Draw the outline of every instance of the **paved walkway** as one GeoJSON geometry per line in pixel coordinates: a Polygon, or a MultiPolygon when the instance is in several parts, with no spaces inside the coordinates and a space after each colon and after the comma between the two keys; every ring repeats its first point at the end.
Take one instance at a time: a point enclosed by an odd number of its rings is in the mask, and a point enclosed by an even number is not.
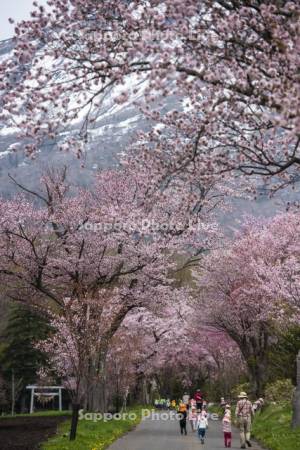
{"type": "MultiPolygon", "coordinates": [[[[220,421],[209,420],[209,428],[207,431],[207,438],[205,444],[201,445],[196,433],[194,433],[190,430],[189,423],[187,423],[188,435],[186,436],[180,434],[178,422],[169,420],[155,420],[147,419],[142,421],[140,425],[133,431],[121,438],[108,448],[111,450],[186,450],[199,450],[203,448],[203,450],[217,450],[224,449],[222,426],[220,421]]],[[[239,436],[238,431],[234,428],[233,435],[232,449],[240,449],[239,436]]],[[[262,450],[261,447],[253,442],[252,450],[262,450]]]]}

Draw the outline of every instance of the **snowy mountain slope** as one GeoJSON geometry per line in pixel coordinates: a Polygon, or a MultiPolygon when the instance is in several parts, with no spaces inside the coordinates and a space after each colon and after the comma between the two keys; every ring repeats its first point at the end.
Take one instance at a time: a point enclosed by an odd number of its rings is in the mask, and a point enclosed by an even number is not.
{"type": "MultiPolygon", "coordinates": [[[[82,161],[76,159],[73,154],[62,152],[52,145],[45,143],[36,160],[30,160],[20,151],[15,152],[13,148],[18,142],[15,129],[6,127],[0,124],[0,191],[1,195],[8,197],[16,192],[16,186],[8,179],[8,172],[21,183],[30,188],[34,188],[38,186],[41,173],[48,167],[67,165],[69,169],[69,177],[74,183],[86,186],[90,184],[96,171],[100,168],[116,165],[118,153],[125,150],[138,131],[148,129],[151,125],[140,113],[134,103],[143,93],[144,86],[133,78],[130,82],[137,88],[137,94],[131,96],[127,102],[121,105],[115,103],[113,99],[119,94],[114,90],[107,95],[100,108],[98,117],[90,134],[90,138],[84,162],[84,168],[81,167],[82,161]]],[[[232,200],[233,211],[228,214],[221,213],[221,220],[227,228],[236,228],[240,219],[244,214],[267,216],[273,215],[274,211],[284,209],[286,199],[292,195],[287,191],[275,200],[270,200],[266,197],[261,197],[257,202],[240,199],[232,200]]],[[[11,54],[13,47],[12,40],[0,42],[0,63],[11,54]]],[[[175,106],[180,108],[179,101],[173,98],[166,98],[164,108],[165,112],[175,106]]],[[[81,124],[73,123],[73,130],[81,124]]],[[[61,139],[65,138],[67,134],[62,134],[61,139]]],[[[71,128],[67,133],[73,133],[71,128]]]]}
{"type": "MultiPolygon", "coordinates": [[[[138,92],[125,103],[121,105],[115,103],[113,99],[119,94],[115,89],[106,97],[99,111],[98,117],[90,134],[90,138],[84,161],[84,168],[81,168],[82,161],[78,161],[73,154],[62,152],[52,145],[46,143],[41,150],[37,159],[33,161],[25,157],[22,150],[14,151],[14,147],[19,143],[16,135],[16,131],[13,127],[9,128],[0,123],[0,190],[3,196],[11,196],[15,191],[15,186],[8,180],[8,172],[21,183],[25,183],[29,187],[33,188],[38,185],[39,179],[42,172],[46,167],[66,164],[70,167],[69,174],[71,180],[82,185],[89,185],[94,173],[99,168],[114,165],[117,160],[117,154],[125,148],[134,137],[137,131],[149,129],[150,124],[140,113],[134,103],[142,94],[144,87],[142,83],[134,84],[138,92]]],[[[0,42],[0,61],[9,56],[13,49],[13,44],[11,40],[0,42]]],[[[174,106],[175,99],[170,98],[164,110],[174,106]]],[[[66,139],[66,133],[61,135],[61,140],[66,139]]],[[[137,83],[133,78],[128,82],[137,83]]],[[[72,127],[80,127],[79,122],[72,127]]],[[[72,128],[66,132],[72,133],[72,128]]]]}

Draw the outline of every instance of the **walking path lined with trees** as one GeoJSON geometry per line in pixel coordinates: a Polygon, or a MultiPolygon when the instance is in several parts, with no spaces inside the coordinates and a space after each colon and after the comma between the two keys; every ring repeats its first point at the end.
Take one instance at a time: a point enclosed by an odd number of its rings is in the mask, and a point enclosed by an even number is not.
{"type": "MultiPolygon", "coordinates": [[[[144,421],[131,433],[120,439],[109,448],[109,450],[153,450],[167,448],[171,448],[175,450],[198,450],[202,447],[196,432],[192,433],[189,427],[187,436],[179,434],[179,426],[177,421],[165,421],[163,420],[153,421],[149,419],[144,421]]],[[[204,448],[208,450],[218,450],[224,448],[222,426],[221,420],[214,421],[209,419],[209,427],[207,431],[207,435],[204,448]]],[[[240,449],[238,430],[234,428],[233,433],[232,449],[240,449]]],[[[258,444],[253,444],[253,450],[262,450],[258,444]]]]}
{"type": "MultiPolygon", "coordinates": [[[[253,399],[264,396],[269,404],[279,396],[276,386],[284,386],[283,398],[294,410],[290,439],[295,437],[300,427],[300,362],[297,376],[296,357],[299,350],[300,304],[300,221],[297,192],[300,166],[299,2],[258,0],[156,0],[141,1],[50,0],[47,9],[36,4],[31,19],[17,25],[13,54],[0,62],[1,124],[18,132],[18,141],[8,149],[25,152],[28,157],[37,158],[44,145],[75,153],[84,165],[102,103],[110,93],[114,105],[135,104],[149,125],[147,131],[140,131],[120,153],[117,165],[100,169],[91,186],[70,184],[67,166],[45,170],[38,187],[31,188],[7,174],[21,194],[12,198],[0,198],[0,294],[15,309],[10,315],[0,351],[0,405],[3,412],[26,411],[28,401],[23,391],[26,384],[63,385],[67,390],[64,402],[72,407],[71,441],[75,441],[80,408],[90,412],[115,411],[128,404],[152,404],[157,395],[181,397],[184,388],[201,386],[213,400],[223,396],[236,400],[240,383],[253,399]],[[228,235],[219,217],[234,205],[235,196],[274,196],[283,189],[289,198],[284,208],[267,218],[244,218],[238,230],[228,235]],[[176,96],[179,103],[166,112],[164,98],[176,96]],[[21,302],[26,323],[22,322],[21,302]]],[[[145,438],[149,424],[144,424],[126,440],[145,438]]],[[[271,444],[275,450],[286,450],[285,442],[271,444]]],[[[40,394],[36,401],[41,408],[47,397],[40,394]]],[[[157,435],[163,434],[163,424],[158,424],[157,435]]],[[[216,426],[212,425],[212,446],[215,438],[216,426]]]]}
{"type": "MultiPolygon", "coordinates": [[[[34,450],[36,446],[55,433],[55,424],[65,420],[64,424],[59,426],[58,434],[42,445],[42,450],[90,450],[96,448],[102,449],[119,436],[129,431],[134,424],[129,422],[111,421],[105,422],[80,421],[77,440],[73,442],[68,441],[69,419],[59,416],[55,410],[49,419],[49,412],[29,417],[20,417],[0,419],[0,436],[3,449],[34,450]]],[[[279,404],[267,406],[257,417],[254,422],[253,433],[264,444],[263,448],[268,448],[276,450],[298,450],[300,435],[300,431],[290,432],[291,410],[289,404],[277,402],[279,404]]],[[[157,442],[157,448],[152,444],[152,448],[160,449],[161,444],[166,442],[174,447],[179,446],[189,449],[196,445],[198,449],[200,444],[195,434],[188,429],[188,436],[179,435],[179,424],[169,421],[154,422],[147,420],[141,423],[137,428],[111,446],[111,450],[126,449],[126,445],[131,446],[130,450],[135,449],[142,450],[149,448],[149,443],[157,442]]],[[[223,448],[222,426],[221,421],[210,421],[205,447],[214,450],[223,448]]],[[[239,431],[233,427],[233,448],[239,448],[239,431]]],[[[254,450],[260,448],[257,443],[253,443],[254,450]]],[[[218,411],[214,407],[213,411],[218,411]]]]}

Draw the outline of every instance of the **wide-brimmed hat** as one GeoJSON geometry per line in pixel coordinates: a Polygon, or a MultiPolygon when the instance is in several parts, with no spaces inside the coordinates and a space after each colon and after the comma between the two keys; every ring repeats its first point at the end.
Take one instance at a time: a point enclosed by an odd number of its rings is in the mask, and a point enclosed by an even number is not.
{"type": "Polygon", "coordinates": [[[248,397],[247,393],[243,392],[241,392],[238,396],[238,398],[247,398],[248,397]]]}

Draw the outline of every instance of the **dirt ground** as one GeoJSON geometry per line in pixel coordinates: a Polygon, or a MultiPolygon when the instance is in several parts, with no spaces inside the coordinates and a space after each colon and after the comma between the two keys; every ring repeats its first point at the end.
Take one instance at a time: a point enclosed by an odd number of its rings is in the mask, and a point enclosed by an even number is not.
{"type": "Polygon", "coordinates": [[[39,445],[50,437],[56,433],[57,427],[61,422],[68,418],[63,416],[53,417],[18,417],[11,419],[10,418],[0,419],[0,450],[35,450],[40,448],[39,445]]]}

